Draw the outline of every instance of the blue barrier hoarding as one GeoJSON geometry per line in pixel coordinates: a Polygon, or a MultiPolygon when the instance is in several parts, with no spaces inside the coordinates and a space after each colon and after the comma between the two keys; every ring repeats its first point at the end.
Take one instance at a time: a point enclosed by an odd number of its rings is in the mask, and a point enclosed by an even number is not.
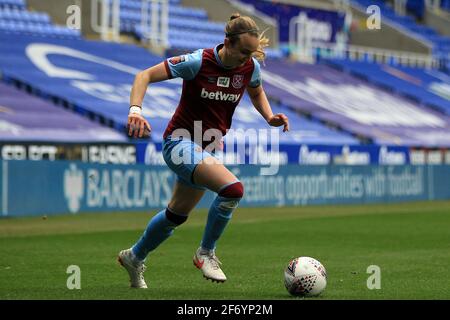
{"type": "MultiPolygon", "coordinates": [[[[107,165],[77,162],[59,161],[3,161],[0,177],[1,185],[1,207],[3,216],[20,216],[47,215],[89,212],[136,211],[148,211],[166,206],[170,198],[175,176],[166,166],[154,165],[107,165]]],[[[292,165],[281,165],[277,174],[269,176],[261,174],[263,166],[253,165],[229,166],[245,186],[245,195],[240,205],[245,207],[332,204],[353,204],[429,200],[450,199],[450,166],[441,165],[429,166],[415,166],[407,165],[385,166],[369,165],[361,166],[319,165],[306,166],[292,165]]],[[[208,191],[197,207],[208,208],[215,194],[208,191]]]]}
{"type": "MultiPolygon", "coordinates": [[[[328,204],[354,204],[424,200],[430,199],[428,180],[428,168],[423,166],[310,166],[306,167],[289,165],[280,168],[279,174],[272,176],[260,176],[258,167],[245,168],[245,173],[239,176],[244,185],[246,193],[243,205],[255,206],[268,205],[305,205],[328,204]]],[[[436,181],[435,187],[441,191],[440,197],[445,198],[450,196],[450,189],[445,192],[439,186],[440,181],[436,181]]],[[[450,167],[441,167],[438,171],[450,171],[450,167]]]]}
{"type": "Polygon", "coordinates": [[[174,176],[170,170],[162,166],[144,166],[122,165],[123,166],[60,161],[49,162],[43,161],[8,161],[8,215],[19,215],[74,213],[82,212],[115,211],[130,211],[143,210],[165,206],[170,197],[174,176]]]}
{"type": "MultiPolygon", "coordinates": [[[[369,145],[324,145],[302,144],[278,144],[278,152],[272,152],[279,157],[280,164],[325,165],[336,164],[359,165],[379,164],[386,165],[401,165],[410,164],[410,148],[403,146],[369,145]]],[[[165,164],[162,155],[162,144],[151,142],[136,143],[136,162],[148,164],[165,164]]],[[[271,150],[270,146],[262,145],[252,146],[246,145],[245,150],[245,163],[256,164],[249,161],[249,154],[256,154],[255,158],[259,159],[263,159],[267,157],[266,151],[271,150]]],[[[230,151],[225,148],[225,154],[227,154],[229,159],[236,159],[241,157],[232,154],[241,148],[234,145],[234,150],[230,151]]],[[[227,163],[225,157],[223,162],[227,163]]]]}
{"type": "MultiPolygon", "coordinates": [[[[225,152],[224,161],[227,165],[238,164],[264,164],[269,158],[273,161],[277,161],[281,165],[290,164],[313,165],[366,165],[370,164],[391,165],[397,165],[450,164],[450,148],[412,148],[404,146],[378,145],[343,145],[266,143],[260,140],[257,144],[242,146],[242,144],[224,144],[225,152]]],[[[166,165],[163,159],[161,143],[144,140],[140,140],[134,143],[51,143],[29,142],[0,142],[0,159],[5,160],[32,160],[36,161],[45,160],[65,160],[107,164],[133,164],[166,165]]]]}

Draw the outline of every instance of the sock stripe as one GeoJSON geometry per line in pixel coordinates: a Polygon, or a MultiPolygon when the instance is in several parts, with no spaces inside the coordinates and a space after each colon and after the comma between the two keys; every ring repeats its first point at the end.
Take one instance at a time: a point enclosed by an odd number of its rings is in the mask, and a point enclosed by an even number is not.
{"type": "Polygon", "coordinates": [[[171,222],[177,225],[180,225],[186,221],[188,217],[187,215],[180,215],[175,213],[168,208],[166,208],[165,214],[167,219],[171,222]]]}

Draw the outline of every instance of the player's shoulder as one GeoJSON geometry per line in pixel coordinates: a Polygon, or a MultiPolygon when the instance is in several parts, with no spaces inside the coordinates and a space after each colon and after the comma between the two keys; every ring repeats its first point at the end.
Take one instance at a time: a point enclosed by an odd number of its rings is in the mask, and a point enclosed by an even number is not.
{"type": "Polygon", "coordinates": [[[252,60],[256,70],[257,68],[259,71],[260,67],[260,64],[258,60],[254,57],[252,57],[252,60]]]}
{"type": "Polygon", "coordinates": [[[204,49],[198,49],[185,55],[185,57],[186,61],[192,60],[190,61],[197,60],[201,60],[203,56],[203,53],[204,49]]]}
{"type": "Polygon", "coordinates": [[[199,49],[192,52],[183,54],[181,55],[172,57],[167,59],[167,66],[170,73],[173,78],[180,77],[186,80],[192,80],[196,76],[199,71],[201,67],[203,58],[202,55],[203,49],[199,49]]]}
{"type": "Polygon", "coordinates": [[[198,63],[201,63],[202,57],[203,49],[199,49],[192,52],[182,54],[168,58],[167,60],[171,66],[175,66],[190,65],[198,63]]]}

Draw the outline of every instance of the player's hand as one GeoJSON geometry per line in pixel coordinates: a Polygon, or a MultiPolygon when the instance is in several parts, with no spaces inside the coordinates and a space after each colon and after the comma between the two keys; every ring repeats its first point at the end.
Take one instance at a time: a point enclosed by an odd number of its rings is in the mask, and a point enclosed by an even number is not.
{"type": "Polygon", "coordinates": [[[150,124],[148,122],[142,115],[136,114],[129,114],[128,119],[127,128],[128,132],[128,136],[136,138],[147,138],[150,136],[151,128],[150,124]]]}
{"type": "Polygon", "coordinates": [[[274,115],[267,121],[269,125],[276,127],[282,126],[283,125],[284,126],[283,131],[284,132],[289,131],[289,120],[287,116],[281,113],[280,114],[276,114],[274,115]]]}

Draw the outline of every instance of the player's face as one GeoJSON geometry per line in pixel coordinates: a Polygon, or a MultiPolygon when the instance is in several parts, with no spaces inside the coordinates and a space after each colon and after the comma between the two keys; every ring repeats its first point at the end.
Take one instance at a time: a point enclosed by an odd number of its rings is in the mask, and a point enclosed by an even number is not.
{"type": "Polygon", "coordinates": [[[230,46],[229,50],[229,54],[230,60],[232,64],[238,66],[242,65],[248,61],[251,57],[254,52],[257,51],[259,45],[259,41],[258,37],[253,36],[249,34],[241,34],[239,42],[238,40],[235,44],[230,46]]]}

